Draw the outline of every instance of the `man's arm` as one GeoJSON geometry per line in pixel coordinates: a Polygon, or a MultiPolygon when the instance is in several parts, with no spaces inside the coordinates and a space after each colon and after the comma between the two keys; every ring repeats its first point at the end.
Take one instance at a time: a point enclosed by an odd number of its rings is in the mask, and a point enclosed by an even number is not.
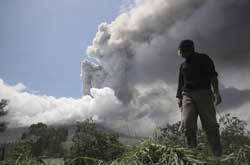
{"type": "Polygon", "coordinates": [[[177,92],[176,96],[178,100],[178,106],[181,107],[182,105],[182,95],[181,91],[182,93],[182,88],[184,84],[182,72],[181,67],[181,65],[179,71],[178,85],[177,92]]]}
{"type": "Polygon", "coordinates": [[[209,78],[210,78],[212,90],[214,94],[215,104],[216,105],[220,104],[222,101],[219,90],[219,82],[217,76],[218,78],[218,73],[216,72],[214,63],[210,57],[208,56],[207,55],[208,59],[207,60],[206,65],[205,65],[207,70],[206,71],[209,78]]]}
{"type": "Polygon", "coordinates": [[[219,89],[218,85],[219,87],[218,83],[219,84],[217,76],[213,76],[211,79],[211,84],[215,99],[215,105],[217,105],[221,103],[222,101],[222,99],[220,95],[219,89]]]}

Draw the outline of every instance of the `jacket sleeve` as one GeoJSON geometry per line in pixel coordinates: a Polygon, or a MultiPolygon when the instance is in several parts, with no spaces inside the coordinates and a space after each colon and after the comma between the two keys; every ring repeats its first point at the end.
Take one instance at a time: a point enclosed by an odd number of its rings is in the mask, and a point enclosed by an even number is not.
{"type": "Polygon", "coordinates": [[[181,70],[182,66],[181,64],[179,71],[178,86],[177,90],[176,97],[180,99],[182,98],[182,90],[184,83],[182,69],[181,70]]]}
{"type": "Polygon", "coordinates": [[[217,78],[218,74],[217,72],[216,72],[214,63],[212,59],[208,56],[207,57],[206,61],[204,65],[205,72],[210,80],[211,78],[216,76],[217,78]]]}

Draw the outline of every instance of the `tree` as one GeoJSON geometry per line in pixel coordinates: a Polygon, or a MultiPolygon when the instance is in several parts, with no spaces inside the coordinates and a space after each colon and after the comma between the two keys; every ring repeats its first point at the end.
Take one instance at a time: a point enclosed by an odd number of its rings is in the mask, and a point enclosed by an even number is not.
{"type": "Polygon", "coordinates": [[[64,152],[63,148],[62,143],[66,141],[68,136],[68,131],[66,129],[62,128],[54,128],[52,127],[47,130],[48,132],[48,137],[47,149],[44,151],[47,151],[47,155],[61,156],[65,153],[64,152]]]}
{"type": "MultiPolygon", "coordinates": [[[[9,104],[9,100],[3,99],[1,99],[0,104],[0,117],[4,116],[9,112],[6,110],[6,106],[9,104]]],[[[7,126],[6,122],[2,121],[0,121],[0,132],[4,132],[6,130],[7,126]]],[[[5,147],[0,147],[0,160],[3,160],[5,155],[5,147]]]]}
{"type": "Polygon", "coordinates": [[[246,145],[250,145],[250,133],[246,128],[247,123],[241,120],[236,117],[230,115],[230,114],[226,114],[219,119],[221,127],[221,140],[222,144],[224,147],[224,153],[227,154],[231,153],[238,150],[243,146],[246,145]]]}
{"type": "Polygon", "coordinates": [[[29,143],[25,142],[20,142],[16,144],[15,144],[14,148],[11,151],[10,155],[8,155],[7,160],[8,163],[10,164],[14,164],[14,161],[16,165],[18,163],[22,164],[26,164],[23,162],[28,162],[32,159],[31,156],[31,147],[29,143]]]}
{"type": "MultiPolygon", "coordinates": [[[[3,116],[4,116],[9,112],[5,109],[6,107],[9,103],[9,100],[3,99],[1,99],[0,104],[0,117],[3,116]]],[[[4,132],[6,129],[6,122],[0,122],[0,132],[4,132]]]]}
{"type": "Polygon", "coordinates": [[[23,142],[25,142],[29,143],[31,147],[31,151],[32,155],[36,156],[44,156],[42,155],[51,156],[60,156],[63,154],[62,143],[67,140],[68,133],[67,129],[63,128],[59,128],[49,127],[45,124],[41,123],[36,123],[38,124],[32,124],[29,128],[28,132],[24,133],[21,138],[23,142]]]}
{"type": "MultiPolygon", "coordinates": [[[[112,133],[108,133],[97,129],[96,125],[93,120],[89,119],[88,119],[81,123],[77,123],[77,129],[75,134],[73,138],[73,143],[74,143],[71,149],[73,158],[74,157],[79,157],[92,158],[104,161],[107,161],[112,160],[116,158],[122,154],[124,150],[122,145],[119,141],[118,138],[119,138],[118,134],[112,133]]],[[[74,163],[78,164],[82,164],[84,163],[79,160],[74,163]]]]}

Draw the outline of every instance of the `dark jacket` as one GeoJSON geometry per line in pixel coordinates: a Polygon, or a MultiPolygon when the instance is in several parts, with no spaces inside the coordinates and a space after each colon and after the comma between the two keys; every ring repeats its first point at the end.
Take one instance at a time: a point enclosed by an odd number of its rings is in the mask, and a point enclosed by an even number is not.
{"type": "Polygon", "coordinates": [[[215,76],[218,76],[217,72],[216,72],[214,64],[211,58],[207,55],[205,54],[195,53],[188,58],[180,65],[178,87],[176,97],[178,98],[182,98],[182,91],[189,92],[197,90],[208,89],[212,90],[211,89],[211,78],[215,76]]]}

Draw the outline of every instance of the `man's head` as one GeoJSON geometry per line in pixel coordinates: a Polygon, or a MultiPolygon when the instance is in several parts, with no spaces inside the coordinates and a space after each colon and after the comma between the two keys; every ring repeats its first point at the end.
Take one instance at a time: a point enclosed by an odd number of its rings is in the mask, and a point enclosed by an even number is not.
{"type": "Polygon", "coordinates": [[[186,58],[187,58],[194,53],[195,49],[194,47],[194,43],[193,41],[188,39],[189,40],[185,40],[181,41],[181,44],[180,42],[178,53],[181,57],[186,58]]]}

